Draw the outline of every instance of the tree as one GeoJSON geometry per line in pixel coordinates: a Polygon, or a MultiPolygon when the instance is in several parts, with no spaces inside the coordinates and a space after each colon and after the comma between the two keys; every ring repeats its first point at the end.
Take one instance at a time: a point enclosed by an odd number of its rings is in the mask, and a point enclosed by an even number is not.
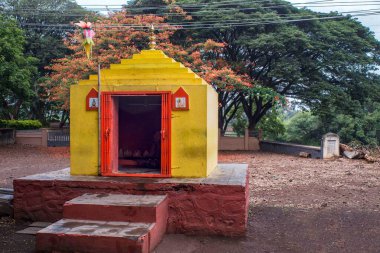
{"type": "Polygon", "coordinates": [[[284,121],[283,116],[283,110],[273,110],[269,112],[258,122],[257,127],[258,129],[262,130],[262,138],[266,140],[276,140],[280,139],[284,135],[286,130],[284,121]]]}
{"type": "Polygon", "coordinates": [[[7,119],[17,119],[20,115],[21,109],[31,102],[31,98],[34,96],[34,92],[32,88],[31,82],[36,70],[35,66],[36,62],[35,58],[25,56],[24,49],[25,40],[23,32],[17,25],[15,21],[4,17],[0,15],[0,97],[0,118],[7,119]]]}
{"type": "Polygon", "coordinates": [[[181,46],[171,47],[172,51],[165,47],[167,53],[190,68],[196,73],[206,80],[218,93],[219,108],[218,113],[218,124],[222,135],[224,134],[229,124],[234,117],[241,105],[239,99],[237,99],[239,95],[239,91],[246,89],[253,85],[248,82],[246,76],[237,74],[228,64],[228,62],[221,58],[218,58],[225,46],[223,43],[218,43],[212,40],[208,40],[203,43],[190,44],[188,48],[183,49],[181,46]],[[177,50],[181,50],[182,54],[178,55],[177,50]]]}
{"type": "Polygon", "coordinates": [[[354,142],[358,143],[362,145],[370,145],[374,146],[380,144],[376,137],[376,130],[380,128],[380,103],[373,103],[371,100],[371,104],[360,108],[356,108],[356,112],[351,114],[345,113],[341,113],[337,112],[336,116],[331,120],[327,128],[323,127],[322,129],[327,129],[327,131],[337,133],[341,138],[341,142],[346,143],[354,142]]]}
{"type": "Polygon", "coordinates": [[[299,99],[315,111],[322,111],[330,106],[332,101],[337,102],[337,106],[345,102],[345,108],[350,107],[350,101],[356,101],[361,104],[364,97],[373,90],[379,90],[378,75],[373,72],[380,64],[380,45],[371,32],[352,17],[333,13],[324,15],[325,20],[318,20],[322,15],[311,11],[293,7],[290,3],[279,0],[256,2],[216,2],[205,4],[209,1],[197,0],[182,0],[179,4],[187,14],[192,16],[192,20],[187,22],[195,29],[178,31],[182,37],[191,34],[193,41],[202,41],[210,39],[226,45],[222,52],[218,57],[226,60],[233,71],[246,76],[253,85],[249,86],[240,93],[239,97],[249,122],[248,127],[252,131],[260,120],[264,117],[277,102],[276,98],[291,97],[299,99]],[[349,98],[331,101],[330,97],[344,97],[349,98]],[[304,20],[301,22],[285,22],[288,20],[304,20]]]}
{"type": "Polygon", "coordinates": [[[45,67],[50,65],[53,59],[64,57],[70,51],[62,43],[62,39],[66,37],[67,32],[74,31],[75,28],[70,23],[79,19],[87,17],[91,19],[94,13],[88,11],[80,6],[76,3],[70,0],[0,0],[0,6],[3,6],[1,12],[5,15],[12,17],[18,22],[21,28],[25,30],[26,42],[25,47],[27,54],[39,59],[38,65],[38,69],[42,76],[50,72],[45,67]],[[60,25],[63,29],[59,29],[60,25]]]}
{"type": "MultiPolygon", "coordinates": [[[[97,63],[101,62],[101,68],[106,68],[112,63],[118,63],[123,58],[127,58],[142,49],[148,47],[149,39],[149,29],[142,30],[133,28],[127,29],[116,27],[106,27],[114,24],[123,25],[132,25],[130,24],[141,25],[156,24],[162,22],[163,18],[153,17],[126,17],[125,12],[119,12],[108,17],[99,17],[93,26],[96,33],[92,59],[87,58],[82,47],[82,32],[79,30],[67,35],[63,42],[65,46],[72,52],[61,58],[54,60],[52,65],[48,69],[51,73],[44,81],[42,85],[46,93],[50,94],[49,100],[54,102],[63,112],[61,120],[61,125],[68,119],[69,111],[69,88],[79,80],[87,78],[91,74],[95,74],[97,70],[97,63]]],[[[157,35],[157,40],[166,42],[170,32],[166,31],[157,35]]]]}
{"type": "MultiPolygon", "coordinates": [[[[219,127],[224,130],[241,104],[248,119],[248,128],[252,131],[266,114],[283,106],[287,97],[298,99],[312,110],[322,112],[324,108],[330,108],[332,100],[338,108],[346,101],[354,101],[359,104],[363,104],[362,95],[378,88],[378,76],[374,71],[380,63],[380,45],[371,32],[351,17],[332,13],[324,15],[310,11],[293,7],[290,3],[280,0],[270,0],[263,2],[235,1],[231,3],[199,0],[183,0],[178,3],[154,1],[154,8],[143,8],[149,5],[150,1],[141,0],[132,2],[127,7],[134,13],[152,13],[162,16],[162,23],[166,20],[184,27],[167,36],[167,40],[158,46],[171,56],[184,63],[214,86],[219,94],[220,109],[219,114],[220,118],[219,127]],[[349,99],[338,99],[344,95],[349,99]],[[288,22],[293,20],[301,20],[301,22],[288,22]],[[206,49],[208,43],[211,49],[206,49]]],[[[345,107],[350,107],[350,102],[346,102],[345,107]]],[[[330,111],[325,112],[331,116],[330,111]]]]}
{"type": "MultiPolygon", "coordinates": [[[[221,56],[226,47],[226,43],[219,43],[211,39],[198,40],[196,36],[192,36],[194,31],[189,32],[187,31],[178,30],[169,37],[172,44],[178,46],[173,48],[183,50],[181,58],[173,51],[169,52],[170,55],[182,62],[188,67],[205,79],[218,93],[219,106],[218,115],[218,124],[223,136],[228,126],[232,121],[241,106],[241,102],[238,95],[244,90],[248,90],[248,86],[252,88],[256,85],[249,81],[246,75],[239,73],[230,66],[231,62],[221,56]]],[[[163,16],[167,22],[175,23],[193,19],[181,6],[177,5],[175,1],[168,1],[158,0],[154,1],[142,0],[136,0],[128,3],[127,9],[133,14],[151,14],[163,16]]]]}
{"type": "MultiPolygon", "coordinates": [[[[148,48],[149,38],[150,35],[149,28],[152,23],[161,30],[156,34],[157,40],[157,48],[163,50],[165,53],[179,61],[209,82],[219,93],[221,104],[227,104],[231,101],[230,97],[236,96],[234,93],[234,87],[243,87],[249,84],[243,79],[246,77],[238,75],[231,70],[224,60],[214,60],[216,56],[225,45],[209,40],[203,43],[189,43],[189,48],[184,48],[180,45],[176,45],[171,43],[170,39],[175,30],[169,25],[164,22],[165,18],[152,15],[138,16],[128,16],[126,11],[122,11],[113,14],[109,17],[99,18],[94,25],[94,28],[96,33],[93,60],[85,59],[81,46],[82,34],[78,31],[68,36],[64,41],[66,47],[70,49],[74,53],[66,55],[64,58],[57,59],[49,69],[51,73],[43,85],[52,100],[59,104],[65,115],[68,115],[69,105],[69,87],[81,79],[87,78],[89,74],[96,74],[97,61],[102,63],[102,68],[108,67],[110,63],[117,63],[123,58],[127,58],[143,49],[148,48]],[[141,28],[119,28],[120,25],[133,26],[141,26],[141,28]],[[112,25],[118,25],[113,28],[112,25]]],[[[230,112],[237,109],[238,103],[231,106],[220,106],[224,109],[220,112],[221,117],[224,121],[220,123],[222,129],[226,129],[228,123],[231,119],[230,112]]]]}
{"type": "Polygon", "coordinates": [[[289,119],[285,122],[285,126],[286,130],[284,136],[280,137],[282,139],[288,142],[290,142],[307,145],[315,145],[319,146],[321,138],[323,134],[321,130],[321,122],[318,117],[314,115],[310,112],[304,111],[299,111],[289,119]]]}
{"type": "Polygon", "coordinates": [[[329,121],[329,124],[326,126],[319,115],[313,115],[312,112],[298,112],[289,119],[285,121],[285,126],[286,130],[284,135],[281,136],[277,139],[303,144],[320,145],[320,141],[324,133],[329,132],[337,133],[340,137],[340,141],[347,144],[352,143],[363,145],[370,145],[374,146],[380,144],[376,136],[376,130],[380,128],[380,103],[372,103],[365,107],[369,110],[365,113],[362,109],[362,114],[345,114],[337,112],[329,121]]]}
{"type": "Polygon", "coordinates": [[[48,94],[44,93],[39,84],[43,81],[44,77],[50,73],[47,67],[52,64],[52,60],[63,57],[71,51],[62,43],[62,39],[66,37],[67,32],[74,31],[74,27],[69,23],[78,19],[83,19],[87,15],[89,19],[92,19],[93,13],[86,10],[73,1],[69,0],[0,0],[0,13],[6,16],[14,18],[24,31],[25,37],[25,51],[26,55],[34,57],[38,59],[37,67],[39,74],[34,76],[32,88],[34,89],[35,97],[30,105],[29,113],[24,117],[31,118],[36,118],[45,123],[47,113],[57,106],[48,99],[48,94]]]}

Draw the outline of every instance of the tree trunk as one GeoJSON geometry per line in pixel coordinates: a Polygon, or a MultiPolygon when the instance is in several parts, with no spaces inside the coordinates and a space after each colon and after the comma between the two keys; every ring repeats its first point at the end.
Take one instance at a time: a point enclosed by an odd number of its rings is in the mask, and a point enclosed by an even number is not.
{"type": "Polygon", "coordinates": [[[223,127],[224,124],[223,109],[224,108],[220,107],[218,109],[218,128],[220,129],[222,137],[225,133],[225,131],[223,127]]]}
{"type": "Polygon", "coordinates": [[[221,132],[222,137],[224,135],[227,129],[229,123],[235,115],[239,106],[240,106],[240,102],[239,97],[235,94],[236,93],[219,91],[218,94],[218,101],[220,106],[218,110],[218,126],[221,132]]]}
{"type": "Polygon", "coordinates": [[[249,136],[252,136],[254,132],[256,129],[257,123],[261,120],[263,116],[265,116],[269,109],[272,108],[273,104],[271,102],[263,103],[263,99],[259,97],[260,98],[255,98],[250,96],[246,96],[243,94],[241,94],[240,97],[243,108],[248,120],[248,128],[249,136]]]}
{"type": "Polygon", "coordinates": [[[258,122],[257,122],[253,120],[249,120],[248,127],[247,127],[248,129],[249,135],[250,137],[252,132],[253,133],[255,129],[258,122]]]}

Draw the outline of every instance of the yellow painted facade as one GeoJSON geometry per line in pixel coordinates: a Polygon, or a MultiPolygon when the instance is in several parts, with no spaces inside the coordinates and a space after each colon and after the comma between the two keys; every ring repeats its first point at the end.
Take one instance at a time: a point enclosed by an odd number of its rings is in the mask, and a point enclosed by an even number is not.
{"type": "MultiPolygon", "coordinates": [[[[218,129],[218,97],[214,89],[189,69],[165,55],[161,50],[144,50],[139,54],[133,55],[132,59],[121,60],[121,64],[111,64],[110,69],[101,70],[101,91],[168,91],[175,92],[181,87],[189,94],[190,107],[188,111],[172,111],[171,150],[171,173],[173,177],[206,177],[217,165],[218,129]]],[[[82,80],[76,85],[71,86],[70,95],[70,129],[71,175],[98,175],[98,128],[97,111],[86,111],[86,97],[92,88],[97,89],[97,75],[91,75],[88,80],[82,80]]]]}

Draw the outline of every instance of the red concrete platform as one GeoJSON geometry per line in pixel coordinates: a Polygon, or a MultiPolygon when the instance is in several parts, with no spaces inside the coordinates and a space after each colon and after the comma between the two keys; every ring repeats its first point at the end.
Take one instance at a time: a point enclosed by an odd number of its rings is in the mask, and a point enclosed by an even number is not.
{"type": "Polygon", "coordinates": [[[58,252],[119,253],[125,252],[132,253],[147,253],[152,251],[159,243],[166,232],[166,228],[168,216],[168,202],[166,196],[154,195],[136,195],[114,194],[85,194],[65,203],[63,208],[64,218],[46,228],[39,231],[36,237],[36,252],[58,252]]]}
{"type": "Polygon", "coordinates": [[[246,230],[249,198],[248,169],[247,164],[221,164],[206,178],[141,178],[119,177],[77,176],[70,176],[69,169],[29,176],[14,180],[14,214],[16,219],[22,219],[38,221],[56,221],[63,218],[63,207],[65,202],[87,193],[92,194],[121,194],[144,195],[167,195],[169,208],[167,229],[168,233],[179,233],[236,236],[244,235],[246,230]]]}

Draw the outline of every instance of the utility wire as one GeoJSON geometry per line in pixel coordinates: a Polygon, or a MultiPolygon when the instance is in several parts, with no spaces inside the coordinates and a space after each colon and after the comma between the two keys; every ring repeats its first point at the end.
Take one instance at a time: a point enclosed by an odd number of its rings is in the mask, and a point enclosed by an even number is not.
{"type": "MultiPolygon", "coordinates": [[[[232,1],[220,1],[208,2],[190,3],[185,4],[187,3],[180,4],[182,3],[176,3],[167,5],[151,6],[144,6],[140,7],[138,6],[134,6],[132,7],[127,5],[121,4],[116,5],[104,4],[78,4],[78,6],[83,7],[88,7],[92,6],[96,8],[104,8],[104,7],[108,8],[112,7],[113,8],[122,8],[126,7],[129,9],[155,9],[160,8],[164,9],[168,7],[169,6],[192,7],[208,6],[226,4],[230,5],[235,4],[263,4],[267,3],[268,4],[272,3],[273,4],[277,4],[270,1],[254,1],[238,0],[234,0],[236,1],[230,0],[232,1]]],[[[330,2],[333,0],[318,0],[320,1],[315,1],[300,3],[296,3],[299,4],[310,4],[317,3],[330,2]]],[[[29,7],[34,8],[37,6],[33,5],[24,4],[21,6],[25,7],[29,7]]]]}
{"type": "MultiPolygon", "coordinates": [[[[167,17],[183,17],[187,15],[195,17],[204,17],[210,14],[215,15],[215,11],[207,10],[204,10],[196,12],[174,13],[169,13],[147,14],[132,14],[126,13],[125,16],[128,17],[132,17],[144,15],[151,15],[167,17]]],[[[0,13],[11,15],[18,15],[23,16],[21,15],[42,16],[47,16],[56,15],[53,13],[49,13],[37,11],[0,11],[0,13]]],[[[61,12],[57,14],[62,17],[82,17],[89,16],[89,17],[98,15],[98,13],[94,13],[72,14],[66,14],[61,12]]],[[[246,14],[255,14],[253,13],[244,13],[244,11],[253,10],[257,10],[257,8],[247,8],[243,9],[218,9],[219,12],[231,12],[242,11],[239,13],[246,14]]],[[[353,11],[339,12],[342,13],[354,13],[357,11],[353,11]]],[[[278,15],[293,15],[291,14],[275,14],[278,15]]],[[[368,10],[372,10],[370,9],[365,9],[362,11],[368,10]]],[[[263,14],[271,14],[269,12],[263,14]]],[[[296,15],[301,15],[299,14],[293,14],[296,15]]],[[[232,14],[237,14],[236,12],[232,14]]]]}
{"type": "MultiPolygon", "coordinates": [[[[120,5],[100,4],[102,5],[97,4],[79,5],[77,6],[84,7],[88,7],[93,6],[94,8],[98,8],[102,9],[107,8],[127,8],[133,10],[137,10],[144,9],[142,10],[155,9],[165,9],[169,6],[190,7],[196,7],[198,8],[202,6],[211,6],[216,5],[221,6],[226,5],[228,6],[240,4],[261,4],[268,5],[272,4],[274,6],[279,6],[288,5],[286,6],[295,5],[318,5],[347,4],[351,4],[356,2],[350,1],[338,1],[326,0],[314,1],[295,3],[286,2],[282,3],[278,3],[271,1],[248,1],[241,0],[237,1],[227,1],[205,2],[201,2],[190,4],[191,3],[186,4],[176,3],[167,5],[151,6],[140,6],[142,7],[136,6],[120,5]]],[[[379,0],[374,0],[370,1],[366,0],[367,1],[357,1],[356,3],[379,3],[379,0]]],[[[36,7],[32,5],[21,5],[24,6],[28,6],[34,8],[36,7]]]]}
{"type": "MultiPolygon", "coordinates": [[[[252,9],[250,8],[237,8],[235,7],[231,8],[232,5],[240,4],[242,5],[258,3],[265,4],[254,8],[255,9],[262,9],[282,7],[296,6],[300,5],[302,6],[313,5],[309,7],[335,7],[354,6],[358,6],[373,5],[380,2],[379,0],[372,1],[357,1],[359,2],[346,1],[332,2],[326,3],[326,1],[317,1],[300,3],[296,3],[290,4],[291,3],[282,4],[272,3],[275,5],[266,4],[262,2],[248,1],[234,2],[230,2],[219,4],[219,2],[216,2],[204,4],[200,3],[192,6],[188,6],[179,4],[163,6],[156,6],[134,7],[122,6],[118,7],[114,7],[110,8],[111,5],[97,5],[100,6],[105,6],[103,7],[89,8],[90,10],[99,11],[121,10],[124,9],[132,11],[163,10],[167,10],[172,7],[176,7],[187,8],[192,8],[200,9],[200,7],[205,6],[205,7],[210,6],[217,5],[219,9],[252,9]],[[226,7],[220,7],[225,5],[226,7]]],[[[34,7],[26,9],[24,5],[22,8],[14,8],[14,10],[35,11],[40,10],[34,7]]],[[[51,12],[62,12],[62,10],[50,10],[46,9],[42,11],[51,12]]],[[[70,11],[82,11],[85,9],[70,9],[70,11]]]]}
{"type": "MultiPolygon", "coordinates": [[[[314,14],[304,14],[300,13],[302,14],[276,14],[276,17],[270,17],[272,16],[264,17],[257,17],[261,20],[279,20],[289,18],[303,18],[310,17],[314,18],[317,16],[314,14]]],[[[222,21],[219,19],[207,19],[203,20],[203,22],[221,22],[236,21],[240,22],[245,21],[257,21],[257,18],[244,18],[236,19],[236,16],[235,19],[225,19],[222,21]]],[[[370,14],[377,13],[380,9],[380,8],[376,9],[373,9],[359,10],[348,12],[343,12],[339,14],[348,14],[352,13],[354,15],[350,15],[353,16],[361,14],[370,14]]],[[[202,21],[183,21],[184,24],[198,23],[202,21]]],[[[331,14],[321,14],[319,13],[318,15],[322,17],[324,16],[327,17],[331,17],[331,14]]],[[[27,25],[29,24],[38,25],[41,23],[24,23],[23,24],[27,25]]],[[[153,16],[153,14],[148,14],[150,15],[137,15],[140,16],[153,16]]],[[[337,15],[339,16],[334,16],[337,17],[346,17],[342,15],[337,15]]],[[[67,24],[55,24],[57,25],[65,25],[67,24]]],[[[177,24],[177,25],[182,23],[174,23],[177,24]]],[[[40,24],[43,25],[47,25],[45,24],[40,24]]],[[[272,13],[267,13],[270,14],[272,13]]]]}
{"type": "MultiPolygon", "coordinates": [[[[321,20],[338,19],[347,18],[344,16],[331,16],[327,17],[321,17],[309,18],[286,20],[276,20],[260,22],[250,22],[228,23],[219,23],[215,24],[205,23],[200,23],[191,25],[187,24],[157,24],[156,26],[158,30],[173,29],[177,30],[182,29],[188,30],[189,29],[212,29],[225,28],[247,26],[261,25],[272,24],[279,24],[301,22],[306,21],[321,20]]],[[[97,30],[116,31],[121,31],[127,28],[132,28],[138,30],[140,29],[145,30],[150,26],[148,25],[131,25],[127,24],[123,25],[121,23],[116,25],[108,25],[98,26],[97,30]],[[113,30],[108,30],[111,28],[113,30]]],[[[72,30],[72,26],[65,24],[44,24],[22,23],[22,25],[29,26],[34,26],[30,29],[36,29],[40,28],[53,27],[57,28],[61,30],[67,29],[72,30]]],[[[352,16],[364,16],[379,15],[380,12],[370,12],[372,13],[358,14],[352,16]]]]}
{"type": "MultiPolygon", "coordinates": [[[[269,12],[267,13],[263,13],[270,15],[270,14],[274,14],[278,16],[287,16],[289,17],[298,16],[313,15],[311,14],[296,13],[284,14],[280,14],[273,12],[269,12]]],[[[376,9],[369,9],[357,10],[342,12],[338,12],[342,14],[347,14],[361,12],[366,12],[375,10],[379,10],[380,8],[376,9]]],[[[155,16],[159,16],[156,14],[134,14],[128,15],[130,14],[125,14],[126,17],[146,16],[154,15],[155,16]]],[[[77,15],[59,15],[62,16],[80,16],[82,17],[86,15],[75,14],[77,15]]],[[[324,14],[320,13],[317,14],[320,15],[329,15],[329,13],[324,14]]],[[[39,14],[33,14],[37,16],[41,15],[39,13],[37,13],[39,14]]],[[[47,15],[52,15],[50,14],[44,14],[47,15]]],[[[202,16],[205,17],[210,17],[208,16],[202,16]]],[[[182,16],[183,16],[183,14],[179,14],[182,16]]],[[[249,14],[253,14],[255,13],[251,13],[249,14]]],[[[20,14],[22,13],[17,13],[20,14]]],[[[161,14],[164,15],[166,14],[161,14]]],[[[260,12],[259,14],[261,14],[260,12]]]]}

